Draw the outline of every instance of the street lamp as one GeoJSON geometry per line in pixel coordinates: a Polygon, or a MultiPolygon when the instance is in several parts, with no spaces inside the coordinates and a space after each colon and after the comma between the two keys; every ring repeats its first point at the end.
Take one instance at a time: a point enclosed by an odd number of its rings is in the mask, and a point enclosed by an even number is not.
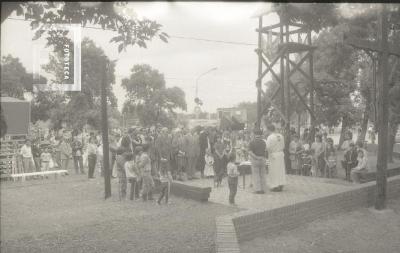
{"type": "Polygon", "coordinates": [[[213,67],[215,68],[212,68],[198,76],[196,80],[196,85],[195,98],[195,102],[198,104],[200,104],[200,100],[198,98],[198,82],[201,77],[213,71],[217,70],[217,67],[213,67]]]}

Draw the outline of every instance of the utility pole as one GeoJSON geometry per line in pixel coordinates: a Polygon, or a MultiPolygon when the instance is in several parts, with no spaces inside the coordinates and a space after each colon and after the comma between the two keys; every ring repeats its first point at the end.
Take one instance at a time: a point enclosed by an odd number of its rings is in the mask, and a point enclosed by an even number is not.
{"type": "MultiPolygon", "coordinates": [[[[258,57],[258,80],[256,84],[257,88],[257,116],[256,129],[261,129],[262,108],[262,93],[261,95],[262,87],[261,89],[262,83],[262,78],[260,78],[262,74],[262,63],[263,65],[262,58],[262,35],[260,32],[258,35],[258,51],[257,49],[258,57]]],[[[261,15],[259,18],[259,29],[261,29],[262,28],[263,18],[261,15]]]]}
{"type": "MultiPolygon", "coordinates": [[[[291,139],[290,129],[291,127],[290,123],[291,111],[290,98],[291,100],[290,91],[289,81],[290,75],[290,55],[288,51],[285,55],[285,61],[286,65],[284,69],[284,73],[285,77],[283,81],[284,101],[283,100],[284,106],[284,112],[287,119],[285,123],[285,127],[284,131],[285,135],[285,147],[284,151],[285,155],[285,165],[286,173],[290,173],[291,169],[291,162],[290,158],[289,147],[291,139]]],[[[286,30],[285,39],[286,43],[290,43],[289,26],[287,22],[285,22],[285,32],[286,30]]]]}
{"type": "Polygon", "coordinates": [[[104,56],[103,68],[103,72],[101,86],[101,119],[102,131],[103,153],[103,163],[105,190],[105,199],[111,197],[111,186],[110,171],[109,166],[110,168],[109,157],[109,148],[108,131],[108,127],[107,104],[107,88],[106,90],[109,66],[105,57],[104,56]]]}

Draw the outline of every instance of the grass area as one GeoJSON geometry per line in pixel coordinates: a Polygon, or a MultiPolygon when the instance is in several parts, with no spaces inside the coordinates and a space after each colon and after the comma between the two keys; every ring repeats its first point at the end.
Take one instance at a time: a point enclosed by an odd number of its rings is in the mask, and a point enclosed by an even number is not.
{"type": "Polygon", "coordinates": [[[155,201],[144,202],[140,201],[118,201],[117,182],[114,178],[112,183],[113,197],[107,200],[103,200],[103,181],[99,178],[88,180],[83,176],[72,175],[56,180],[52,179],[31,181],[23,183],[6,182],[1,184],[1,252],[214,252],[214,242],[215,217],[237,211],[235,208],[211,203],[201,203],[180,198],[171,197],[171,204],[158,206],[155,201]]]}
{"type": "Polygon", "coordinates": [[[387,210],[377,212],[371,208],[362,208],[356,211],[351,212],[338,215],[322,220],[315,221],[305,226],[267,238],[257,238],[251,241],[241,243],[241,252],[264,253],[270,252],[289,253],[322,253],[320,252],[373,253],[379,252],[386,253],[391,253],[400,252],[400,199],[396,199],[389,201],[387,210]]]}

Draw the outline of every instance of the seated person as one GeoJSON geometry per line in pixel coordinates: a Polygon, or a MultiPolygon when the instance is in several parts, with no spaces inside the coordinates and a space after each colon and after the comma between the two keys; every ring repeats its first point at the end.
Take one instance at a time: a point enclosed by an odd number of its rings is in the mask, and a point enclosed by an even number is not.
{"type": "Polygon", "coordinates": [[[357,152],[358,154],[358,158],[357,156],[358,163],[356,167],[352,169],[351,170],[351,179],[353,183],[361,183],[360,180],[367,172],[367,156],[365,151],[361,149],[357,152]]]}

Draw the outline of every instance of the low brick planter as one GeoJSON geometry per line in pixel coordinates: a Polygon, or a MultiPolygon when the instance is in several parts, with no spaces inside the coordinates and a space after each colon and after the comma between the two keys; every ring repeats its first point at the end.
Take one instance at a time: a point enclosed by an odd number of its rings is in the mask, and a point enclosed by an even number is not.
{"type": "MultiPolygon", "coordinates": [[[[315,220],[328,217],[330,215],[351,211],[361,207],[368,207],[374,204],[376,192],[376,182],[368,182],[368,183],[356,185],[350,189],[346,189],[340,192],[330,194],[317,198],[299,202],[276,208],[264,210],[245,210],[233,214],[222,216],[216,218],[216,236],[215,240],[217,253],[230,252],[240,252],[239,243],[245,241],[251,240],[258,237],[268,236],[299,227],[315,220]]],[[[400,175],[388,178],[387,183],[387,198],[400,198],[400,175]]]]}
{"type": "MultiPolygon", "coordinates": [[[[376,172],[370,172],[366,174],[363,179],[364,182],[368,182],[375,181],[376,179],[376,172]]],[[[391,168],[393,169],[388,169],[386,174],[387,176],[388,177],[392,177],[398,175],[400,175],[400,168],[391,168]]]]}
{"type": "MultiPolygon", "coordinates": [[[[253,239],[257,237],[275,234],[287,230],[293,229],[299,226],[324,217],[342,212],[353,210],[360,207],[367,207],[373,205],[375,197],[376,186],[374,182],[369,182],[343,192],[327,196],[293,204],[278,208],[269,210],[261,211],[252,210],[240,212],[233,215],[232,221],[234,225],[237,237],[239,242],[253,239]]],[[[400,197],[400,176],[396,176],[388,179],[387,190],[387,197],[390,198],[400,197]]]]}
{"type": "Polygon", "coordinates": [[[211,189],[211,187],[204,187],[188,185],[180,182],[174,181],[173,181],[171,185],[171,189],[170,190],[171,194],[175,195],[175,196],[187,198],[198,201],[204,202],[208,201],[210,195],[211,189]]]}

